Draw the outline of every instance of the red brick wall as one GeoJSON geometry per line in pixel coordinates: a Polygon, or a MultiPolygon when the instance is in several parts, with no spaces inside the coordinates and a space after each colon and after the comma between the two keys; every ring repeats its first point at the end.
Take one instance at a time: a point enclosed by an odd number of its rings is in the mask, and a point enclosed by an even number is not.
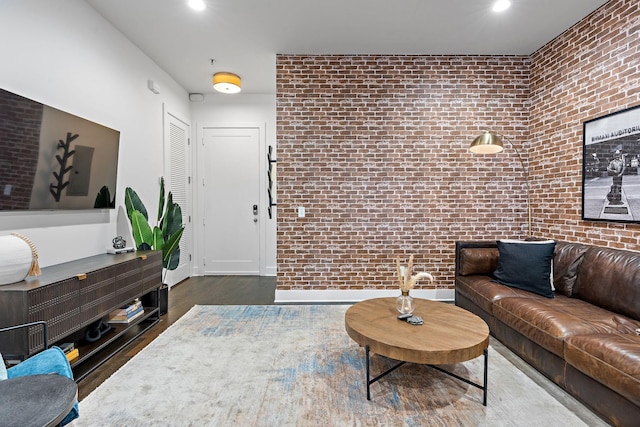
{"type": "Polygon", "coordinates": [[[582,221],[582,134],[584,121],[640,104],[640,2],[636,0],[611,1],[532,55],[531,84],[531,149],[529,153],[532,165],[534,218],[543,234],[552,238],[589,243],[595,245],[639,250],[640,226],[609,222],[582,221]]]}
{"type": "Polygon", "coordinates": [[[496,156],[476,156],[467,151],[470,143],[484,128],[499,129],[521,144],[527,135],[529,103],[529,59],[521,57],[365,56],[300,56],[278,55],[277,60],[277,83],[278,289],[335,289],[396,288],[394,257],[415,254],[417,269],[432,272],[438,287],[453,287],[454,244],[455,240],[523,236],[526,232],[526,202],[520,165],[512,150],[496,156]],[[297,206],[306,207],[306,218],[297,218],[297,206]]]}
{"type": "Polygon", "coordinates": [[[394,258],[416,254],[417,269],[431,272],[436,278],[435,287],[453,288],[454,241],[465,239],[489,239],[526,236],[527,224],[525,187],[519,160],[507,142],[505,152],[495,155],[472,155],[467,148],[474,137],[487,127],[505,134],[518,145],[531,171],[533,235],[637,250],[639,226],[614,223],[586,222],[581,220],[582,121],[640,103],[639,1],[622,0],[610,2],[529,57],[439,56],[318,56],[278,55],[277,64],[278,289],[329,289],[396,288],[394,258]],[[307,217],[297,218],[296,206],[305,206],[307,217]]]}
{"type": "Polygon", "coordinates": [[[0,89],[0,210],[28,210],[38,160],[40,131],[43,109],[42,104],[0,89]],[[12,189],[9,195],[4,194],[5,185],[11,185],[12,189]]]}

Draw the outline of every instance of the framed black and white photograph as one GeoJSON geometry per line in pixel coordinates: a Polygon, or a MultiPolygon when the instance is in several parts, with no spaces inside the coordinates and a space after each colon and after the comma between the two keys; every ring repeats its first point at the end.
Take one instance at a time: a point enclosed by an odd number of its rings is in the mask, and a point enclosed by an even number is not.
{"type": "Polygon", "coordinates": [[[583,163],[582,220],[610,221],[640,223],[640,177],[639,172],[640,150],[640,106],[631,108],[587,121],[583,123],[583,163]]]}

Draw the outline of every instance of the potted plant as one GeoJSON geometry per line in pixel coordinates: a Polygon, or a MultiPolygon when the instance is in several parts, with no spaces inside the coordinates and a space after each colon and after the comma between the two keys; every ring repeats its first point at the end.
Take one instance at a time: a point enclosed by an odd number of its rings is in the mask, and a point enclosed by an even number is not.
{"type": "MultiPolygon", "coordinates": [[[[182,223],[182,212],[180,206],[173,201],[172,193],[169,192],[165,202],[165,194],[164,177],[160,179],[160,191],[156,223],[152,227],[149,222],[149,216],[146,208],[137,194],[132,188],[127,187],[125,191],[125,206],[132,228],[132,234],[137,250],[162,250],[163,270],[162,281],[164,285],[167,271],[176,269],[179,263],[180,257],[179,243],[185,228],[182,223]]],[[[166,314],[168,306],[168,288],[166,284],[161,287],[160,300],[160,314],[166,314]]]]}

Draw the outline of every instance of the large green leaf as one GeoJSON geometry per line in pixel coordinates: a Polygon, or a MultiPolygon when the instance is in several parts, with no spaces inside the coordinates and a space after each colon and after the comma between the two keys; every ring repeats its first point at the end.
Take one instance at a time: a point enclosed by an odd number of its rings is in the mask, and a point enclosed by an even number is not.
{"type": "Polygon", "coordinates": [[[131,223],[133,236],[137,249],[140,250],[151,249],[153,246],[153,232],[147,221],[147,218],[139,211],[134,209],[129,212],[131,223]]]}
{"type": "Polygon", "coordinates": [[[165,239],[169,237],[166,233],[166,226],[165,226],[168,214],[167,212],[170,208],[173,203],[172,197],[172,193],[170,191],[167,196],[167,199],[165,211],[162,217],[160,218],[159,223],[159,227],[163,230],[163,234],[165,237],[165,239]]]}
{"type": "Polygon", "coordinates": [[[169,270],[173,270],[177,267],[179,260],[179,242],[184,231],[183,226],[177,230],[167,239],[162,247],[163,257],[163,267],[169,270]],[[177,258],[175,253],[177,252],[177,258]]]}
{"type": "Polygon", "coordinates": [[[163,209],[164,211],[165,195],[165,190],[164,179],[165,178],[161,177],[160,184],[160,189],[158,206],[157,217],[157,222],[161,224],[163,209]]]}
{"type": "Polygon", "coordinates": [[[173,202],[171,191],[168,196],[168,199],[165,212],[162,223],[163,235],[166,240],[178,230],[183,228],[182,216],[182,212],[180,206],[176,203],[173,202]]]}
{"type": "Polygon", "coordinates": [[[165,260],[163,260],[163,267],[167,269],[168,270],[175,270],[179,264],[180,258],[180,249],[179,247],[165,260]]]}
{"type": "Polygon", "coordinates": [[[153,230],[153,242],[152,249],[155,250],[162,250],[163,247],[165,242],[164,238],[162,234],[162,230],[156,226],[153,230]]]}
{"type": "Polygon", "coordinates": [[[146,208],[135,191],[131,188],[127,187],[125,191],[125,206],[130,222],[132,219],[131,212],[137,210],[142,214],[146,221],[148,221],[148,214],[146,208]]]}

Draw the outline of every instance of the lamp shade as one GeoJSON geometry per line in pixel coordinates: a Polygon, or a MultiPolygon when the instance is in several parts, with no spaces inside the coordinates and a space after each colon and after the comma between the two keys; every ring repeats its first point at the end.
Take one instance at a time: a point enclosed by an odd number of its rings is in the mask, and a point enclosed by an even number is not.
{"type": "Polygon", "coordinates": [[[503,150],[503,144],[501,139],[498,135],[493,132],[486,131],[474,139],[470,147],[470,151],[474,153],[481,154],[492,154],[500,152],[503,150]]]}
{"type": "Polygon", "coordinates": [[[237,93],[241,91],[241,78],[237,75],[232,73],[224,72],[219,72],[214,74],[213,79],[213,86],[216,91],[223,93],[232,94],[237,93]]]}

